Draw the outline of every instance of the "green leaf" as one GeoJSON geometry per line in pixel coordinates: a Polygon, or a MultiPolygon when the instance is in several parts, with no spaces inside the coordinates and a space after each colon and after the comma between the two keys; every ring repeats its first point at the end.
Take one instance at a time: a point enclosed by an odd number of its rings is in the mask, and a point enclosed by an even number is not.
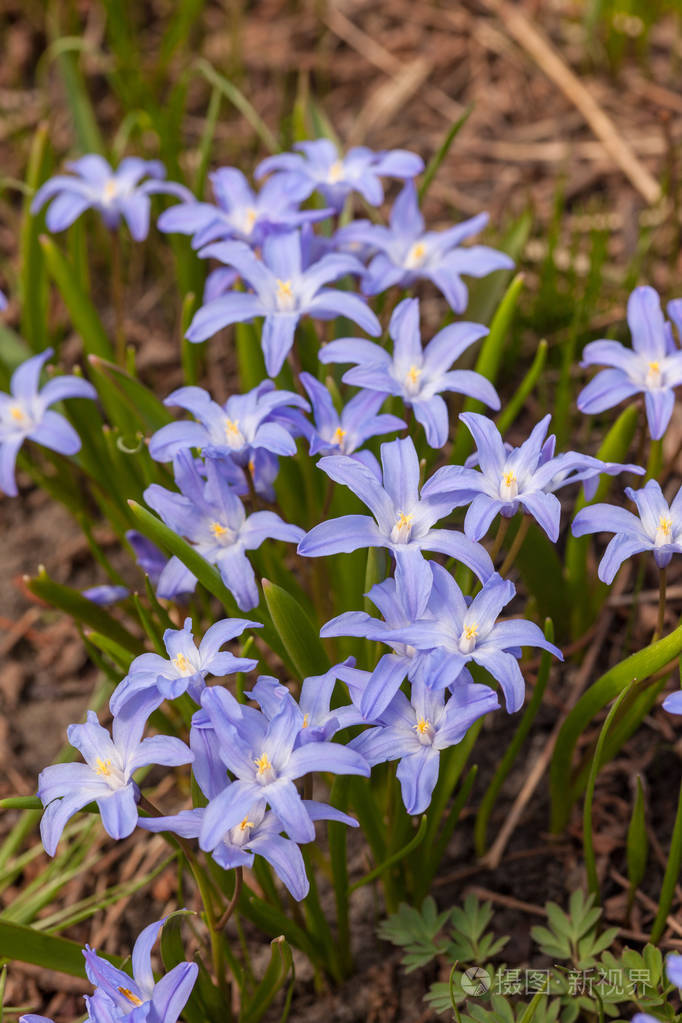
{"type": "MultiPolygon", "coordinates": [[[[9,950],[13,960],[31,964],[77,977],[85,979],[86,975],[82,947],[79,943],[60,937],[41,933],[33,928],[6,921],[0,917],[0,948],[4,950],[5,957],[9,958],[9,950]]],[[[119,966],[120,960],[107,957],[119,966]]]]}
{"type": "Polygon", "coordinates": [[[397,851],[363,877],[350,886],[351,893],[360,887],[365,885],[384,874],[388,869],[403,859],[419,846],[425,837],[427,825],[427,816],[424,814],[421,819],[419,826],[415,834],[403,848],[397,851]]]}
{"type": "Polygon", "coordinates": [[[236,86],[221,74],[204,58],[199,58],[195,65],[196,70],[206,78],[214,88],[218,89],[240,112],[251,126],[265,147],[272,153],[278,152],[280,148],[277,140],[250,102],[236,86]]]}
{"type": "Polygon", "coordinates": [[[90,354],[95,354],[108,361],[113,361],[114,351],[96,310],[91,300],[78,283],[75,271],[50,237],[41,234],[40,241],[49,273],[55,282],[63,298],[72,319],[74,326],[82,338],[85,351],[90,354]]]}
{"type": "Polygon", "coordinates": [[[142,653],[144,649],[142,643],[104,609],[81,595],[78,591],[56,582],[49,577],[44,567],[40,566],[36,577],[25,577],[25,583],[30,592],[50,605],[64,611],[72,617],[112,640],[135,655],[142,653]]]}
{"type": "Polygon", "coordinates": [[[264,596],[272,621],[292,665],[301,680],[311,676],[324,674],[331,667],[318,632],[297,600],[285,590],[264,578],[262,582],[264,596]]]}
{"type": "Polygon", "coordinates": [[[21,301],[21,333],[35,352],[43,351],[48,344],[47,319],[48,296],[47,277],[42,253],[38,239],[38,221],[30,212],[31,202],[45,171],[48,133],[47,124],[43,122],[37,128],[32,142],[26,178],[28,190],[23,203],[20,236],[20,264],[19,293],[21,301]]]}
{"type": "Polygon", "coordinates": [[[271,952],[270,961],[261,981],[252,996],[243,1007],[240,1016],[240,1023],[258,1023],[266,1012],[278,992],[291,974],[293,987],[294,975],[294,966],[292,953],[283,935],[271,940],[271,952]]]}
{"type": "Polygon", "coordinates": [[[173,420],[169,411],[150,389],[124,369],[96,355],[90,355],[88,361],[93,372],[93,382],[99,389],[104,378],[114,389],[119,402],[124,401],[124,407],[129,410],[124,422],[118,424],[127,437],[132,432],[130,420],[132,414],[143,428],[155,431],[173,420]]]}
{"type": "Polygon", "coordinates": [[[469,104],[460,117],[449,128],[440,146],[426,167],[419,189],[419,199],[422,203],[443,161],[447,155],[457,135],[468,119],[474,108],[474,104],[469,104]]]}
{"type": "Polygon", "coordinates": [[[643,789],[641,776],[637,775],[636,792],[632,815],[628,829],[626,846],[627,856],[628,879],[633,890],[637,888],[644,878],[645,874],[648,855],[648,839],[646,825],[643,789]]]}
{"type": "MultiPolygon", "coordinates": [[[[491,383],[495,383],[501,365],[503,352],[508,339],[509,331],[524,282],[523,274],[518,274],[511,282],[493,318],[488,335],[483,340],[474,369],[488,379],[491,383]]],[[[472,447],[473,443],[470,433],[463,423],[459,423],[450,461],[459,465],[463,464],[472,447]]],[[[469,398],[464,403],[464,411],[485,412],[485,406],[480,402],[469,398]]]]}
{"type": "Polygon", "coordinates": [[[551,830],[556,833],[565,827],[572,804],[584,788],[585,780],[572,780],[571,763],[573,754],[580,737],[598,713],[635,679],[641,682],[657,672],[682,652],[682,624],[667,636],[632,655],[610,669],[585,692],[566,719],[558,735],[550,770],[550,788],[552,804],[551,817],[551,830]]]}
{"type": "Polygon", "coordinates": [[[548,349],[548,343],[544,339],[540,341],[530,368],[514,394],[506,404],[496,421],[496,425],[499,432],[504,435],[514,422],[521,411],[528,396],[533,390],[543,371],[546,361],[548,349]]]}

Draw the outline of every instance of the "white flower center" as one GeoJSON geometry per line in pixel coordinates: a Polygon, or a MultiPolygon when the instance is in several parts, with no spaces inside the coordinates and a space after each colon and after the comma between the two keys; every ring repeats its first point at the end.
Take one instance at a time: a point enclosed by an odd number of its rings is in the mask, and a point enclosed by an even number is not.
{"type": "Polygon", "coordinates": [[[96,757],[94,772],[105,780],[111,789],[115,790],[123,788],[128,784],[121,770],[113,764],[111,759],[104,760],[100,757],[96,757]]]}
{"type": "Polygon", "coordinates": [[[464,627],[459,639],[458,647],[461,653],[467,654],[472,652],[476,645],[478,629],[478,623],[473,623],[464,627]]]}
{"type": "Polygon", "coordinates": [[[235,450],[243,447],[245,443],[245,439],[239,425],[238,421],[226,418],[224,426],[227,444],[230,448],[235,450]]]}
{"type": "Polygon", "coordinates": [[[412,396],[416,395],[420,389],[420,378],[423,370],[413,363],[410,367],[404,379],[404,386],[406,394],[412,396]]]}
{"type": "Polygon", "coordinates": [[[435,729],[432,723],[421,716],[413,727],[416,732],[419,742],[425,746],[432,745],[435,734],[435,729]]]}
{"type": "Polygon", "coordinates": [[[499,490],[500,499],[507,501],[515,499],[518,494],[518,483],[517,478],[513,471],[507,471],[503,473],[500,483],[499,490]]]}
{"type": "Polygon", "coordinates": [[[172,664],[181,676],[188,676],[194,674],[195,668],[184,654],[180,653],[171,661],[172,664]]]}
{"type": "Polygon", "coordinates": [[[291,279],[285,280],[277,279],[276,301],[278,310],[286,312],[293,311],[296,307],[296,298],[294,294],[291,279]]]}
{"type": "Polygon", "coordinates": [[[226,837],[227,844],[239,847],[242,847],[248,843],[254,826],[254,822],[250,820],[247,814],[239,824],[228,830],[226,837]]]}
{"type": "Polygon", "coordinates": [[[250,234],[252,231],[258,216],[257,210],[253,207],[247,207],[244,212],[243,229],[245,234],[250,234]]]}
{"type": "Polygon", "coordinates": [[[406,269],[415,269],[421,267],[424,263],[427,256],[427,247],[422,241],[418,241],[411,246],[404,261],[404,265],[406,269]]]}
{"type": "Polygon", "coordinates": [[[217,521],[212,521],[209,526],[209,529],[213,536],[216,543],[217,543],[221,546],[226,546],[230,545],[234,542],[235,534],[230,528],[217,521]]]}
{"type": "Polygon", "coordinates": [[[393,543],[407,543],[410,539],[412,528],[412,523],[414,518],[413,514],[407,514],[400,512],[391,531],[390,538],[393,543]]]}
{"type": "Polygon", "coordinates": [[[119,194],[119,185],[115,177],[111,177],[105,183],[102,190],[102,200],[105,205],[110,205],[116,200],[119,194]]]}
{"type": "Polygon", "coordinates": [[[670,516],[660,515],[659,520],[654,539],[654,543],[658,547],[666,545],[672,542],[672,519],[670,516]]]}
{"type": "Polygon", "coordinates": [[[335,184],[342,180],[344,173],[344,167],[342,161],[336,159],[329,168],[327,176],[327,180],[329,184],[335,184]]]}
{"type": "Polygon", "coordinates": [[[258,758],[255,758],[254,762],[257,768],[256,780],[263,785],[267,785],[276,779],[277,774],[273,766],[267,753],[263,752],[258,758]]]}
{"type": "Polygon", "coordinates": [[[660,364],[657,360],[648,362],[647,371],[645,379],[645,386],[649,389],[655,389],[660,388],[663,384],[663,379],[660,364]]]}

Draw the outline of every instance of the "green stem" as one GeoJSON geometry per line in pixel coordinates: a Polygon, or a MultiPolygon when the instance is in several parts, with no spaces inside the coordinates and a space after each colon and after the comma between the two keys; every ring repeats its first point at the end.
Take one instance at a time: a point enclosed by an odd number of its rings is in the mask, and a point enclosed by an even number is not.
{"type": "Polygon", "coordinates": [[[659,571],[659,595],[657,625],[652,641],[653,642],[660,638],[663,632],[666,606],[667,570],[667,568],[661,568],[659,571]]]}
{"type": "Polygon", "coordinates": [[[647,464],[646,480],[657,478],[661,470],[662,464],[662,438],[658,440],[652,440],[651,442],[647,464]]]}
{"type": "Polygon", "coordinates": [[[679,874],[682,857],[682,785],[678,799],[678,804],[669,854],[660,895],[658,911],[651,932],[650,943],[656,945],[662,936],[672,904],[679,874]]]}
{"type": "Polygon", "coordinates": [[[500,551],[511,521],[510,517],[501,516],[499,525],[493,545],[490,551],[490,555],[491,559],[494,563],[500,551]]]}
{"type": "Polygon", "coordinates": [[[233,894],[224,912],[216,922],[215,927],[218,932],[223,931],[233,913],[239,899],[243,882],[243,868],[240,866],[235,869],[235,884],[233,894]]]}
{"type": "Polygon", "coordinates": [[[126,342],[124,324],[123,284],[120,238],[119,232],[115,230],[111,232],[112,247],[111,298],[114,311],[115,327],[115,347],[117,363],[124,368],[126,361],[125,354],[125,346],[126,342]]]}
{"type": "Polygon", "coordinates": [[[595,896],[598,904],[600,900],[600,895],[593,841],[592,811],[594,792],[604,745],[612,722],[621,704],[632,688],[632,684],[622,691],[614,702],[606,718],[598,739],[591,767],[586,790],[583,814],[583,842],[584,856],[589,889],[595,896]]]}
{"type": "Polygon", "coordinates": [[[531,516],[525,515],[519,527],[506,557],[498,573],[503,577],[507,575],[514,563],[524,541],[531,523],[531,516]]]}

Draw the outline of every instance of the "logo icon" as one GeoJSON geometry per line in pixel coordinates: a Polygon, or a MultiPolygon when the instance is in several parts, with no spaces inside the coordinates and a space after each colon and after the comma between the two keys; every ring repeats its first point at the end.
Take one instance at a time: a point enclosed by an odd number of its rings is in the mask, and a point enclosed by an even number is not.
{"type": "Polygon", "coordinates": [[[464,972],[461,979],[462,990],[467,994],[476,997],[480,997],[488,992],[491,986],[491,982],[490,977],[486,969],[482,967],[471,967],[464,972]]]}

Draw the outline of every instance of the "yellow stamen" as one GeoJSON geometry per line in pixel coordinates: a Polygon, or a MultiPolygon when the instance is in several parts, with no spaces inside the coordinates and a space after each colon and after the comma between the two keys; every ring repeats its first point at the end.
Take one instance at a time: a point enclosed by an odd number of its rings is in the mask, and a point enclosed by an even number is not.
{"type": "Polygon", "coordinates": [[[225,421],[225,432],[229,439],[231,434],[233,438],[240,433],[238,422],[232,420],[228,418],[225,421]]]}
{"type": "Polygon", "coordinates": [[[651,373],[660,373],[660,363],[657,361],[652,361],[648,363],[648,367],[651,373]]]}
{"type": "Polygon", "coordinates": [[[423,718],[420,718],[415,726],[418,733],[422,735],[428,732],[430,728],[430,722],[423,718]]]}
{"type": "Polygon", "coordinates": [[[514,482],[516,482],[516,476],[511,470],[503,474],[503,480],[506,487],[511,487],[514,482]]]}
{"type": "Polygon", "coordinates": [[[183,673],[187,672],[191,668],[190,664],[185,656],[181,653],[174,658],[172,662],[173,664],[179,672],[183,673]]]}
{"type": "Polygon", "coordinates": [[[407,378],[410,383],[416,385],[421,374],[422,370],[415,365],[412,365],[409,370],[407,374],[407,378]]]}
{"type": "Polygon", "coordinates": [[[465,626],[463,632],[465,639],[470,640],[476,637],[478,630],[478,624],[473,625],[465,626]]]}
{"type": "Polygon", "coordinates": [[[10,409],[10,413],[13,419],[20,421],[24,419],[25,415],[24,411],[18,406],[14,406],[10,409]]]}
{"type": "Polygon", "coordinates": [[[251,475],[253,477],[255,469],[255,464],[253,459],[250,459],[248,463],[248,468],[251,475]]]}
{"type": "Polygon", "coordinates": [[[254,826],[252,821],[249,820],[247,814],[239,824],[239,828],[242,832],[254,826]]]}
{"type": "Polygon", "coordinates": [[[110,769],[111,763],[110,759],[103,761],[99,756],[96,760],[96,764],[95,773],[99,775],[106,776],[110,776],[111,772],[110,769]]]}
{"type": "Polygon", "coordinates": [[[258,769],[257,773],[259,776],[263,774],[270,769],[272,766],[267,753],[263,752],[260,757],[255,759],[255,763],[258,769]]]}
{"type": "Polygon", "coordinates": [[[335,431],[332,438],[332,443],[336,444],[341,445],[345,436],[346,436],[347,431],[339,426],[335,431]]]}
{"type": "Polygon", "coordinates": [[[106,201],[110,201],[116,196],[117,192],[117,185],[116,180],[112,178],[107,181],[104,187],[103,192],[103,196],[106,201]]]}
{"type": "Polygon", "coordinates": [[[336,183],[343,177],[344,169],[341,161],[337,160],[330,167],[328,173],[328,181],[331,183],[336,183]]]}
{"type": "Polygon", "coordinates": [[[422,259],[425,253],[425,245],[422,243],[418,243],[413,246],[412,253],[412,258],[416,260],[422,259]]]}
{"type": "Polygon", "coordinates": [[[142,1000],[130,990],[124,987],[119,987],[118,990],[125,997],[135,1006],[139,1006],[143,1004],[142,1000]]]}
{"type": "Polygon", "coordinates": [[[227,528],[222,525],[216,521],[211,523],[209,528],[216,538],[222,536],[227,533],[227,528]]]}
{"type": "Polygon", "coordinates": [[[666,536],[670,536],[672,529],[672,518],[668,516],[662,515],[659,518],[659,522],[658,527],[661,532],[666,536]]]}
{"type": "Polygon", "coordinates": [[[409,529],[414,517],[413,514],[406,514],[401,512],[396,522],[396,527],[399,529],[409,529]]]}
{"type": "Polygon", "coordinates": [[[257,218],[257,211],[253,207],[249,207],[246,211],[246,225],[248,230],[251,230],[257,218]]]}
{"type": "Polygon", "coordinates": [[[279,298],[293,298],[292,284],[291,280],[284,280],[277,279],[277,287],[279,298]]]}
{"type": "Polygon", "coordinates": [[[309,717],[311,716],[307,712],[304,716],[302,728],[307,728],[309,725],[309,717]]]}

